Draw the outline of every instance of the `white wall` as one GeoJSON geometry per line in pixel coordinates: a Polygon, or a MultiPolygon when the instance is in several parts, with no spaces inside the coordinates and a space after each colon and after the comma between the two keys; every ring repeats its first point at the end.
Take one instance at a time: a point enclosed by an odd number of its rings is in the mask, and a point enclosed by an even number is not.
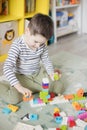
{"type": "Polygon", "coordinates": [[[82,33],[87,33],[87,0],[81,0],[82,12],[81,11],[82,15],[82,33]]]}

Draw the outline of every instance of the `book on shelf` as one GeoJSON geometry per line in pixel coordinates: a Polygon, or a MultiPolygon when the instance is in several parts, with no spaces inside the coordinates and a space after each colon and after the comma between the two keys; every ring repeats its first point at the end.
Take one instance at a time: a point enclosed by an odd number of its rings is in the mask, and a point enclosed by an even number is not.
{"type": "Polygon", "coordinates": [[[30,8],[31,12],[35,11],[35,4],[36,6],[35,0],[31,0],[31,1],[30,5],[31,3],[30,8]]]}
{"type": "Polygon", "coordinates": [[[0,0],[0,15],[2,11],[2,0],[0,0]]]}
{"type": "Polygon", "coordinates": [[[26,13],[30,13],[34,11],[35,11],[36,0],[25,0],[25,11],[26,13]]]}
{"type": "Polygon", "coordinates": [[[8,15],[8,0],[0,0],[0,15],[8,15]]]}

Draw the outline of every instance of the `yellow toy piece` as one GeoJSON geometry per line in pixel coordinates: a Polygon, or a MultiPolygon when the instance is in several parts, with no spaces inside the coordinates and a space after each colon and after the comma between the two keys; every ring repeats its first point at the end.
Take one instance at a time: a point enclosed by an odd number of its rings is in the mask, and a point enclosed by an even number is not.
{"type": "Polygon", "coordinates": [[[54,114],[56,112],[60,112],[60,109],[56,107],[54,109],[54,114]]]}
{"type": "Polygon", "coordinates": [[[16,112],[19,108],[20,107],[16,106],[10,104],[9,103],[8,108],[12,110],[12,112],[16,112]]]}

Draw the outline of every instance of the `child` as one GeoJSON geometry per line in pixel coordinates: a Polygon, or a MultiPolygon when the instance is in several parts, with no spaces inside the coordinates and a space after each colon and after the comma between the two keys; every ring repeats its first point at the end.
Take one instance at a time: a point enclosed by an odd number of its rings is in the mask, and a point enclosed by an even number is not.
{"type": "Polygon", "coordinates": [[[54,31],[52,19],[48,16],[43,14],[36,14],[30,21],[26,30],[25,34],[24,34],[15,40],[14,41],[8,53],[8,57],[5,62],[4,67],[4,73],[9,82],[10,83],[3,84],[5,83],[1,83],[0,87],[1,86],[5,88],[4,90],[4,94],[5,95],[1,94],[0,95],[4,101],[10,103],[15,104],[21,101],[22,101],[23,96],[25,93],[30,96],[31,96],[33,92],[37,92],[41,91],[41,86],[42,80],[45,76],[49,78],[50,82],[50,87],[54,87],[55,82],[53,81],[52,80],[54,75],[54,71],[53,66],[50,60],[49,59],[47,47],[46,43],[52,36],[54,31]],[[41,60],[44,66],[44,67],[40,65],[41,61],[40,63],[41,60]]]}

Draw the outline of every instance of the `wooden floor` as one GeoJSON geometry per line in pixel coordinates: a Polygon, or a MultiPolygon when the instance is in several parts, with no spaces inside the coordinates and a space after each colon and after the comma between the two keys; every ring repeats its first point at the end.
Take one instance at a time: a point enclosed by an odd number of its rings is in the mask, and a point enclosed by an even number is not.
{"type": "Polygon", "coordinates": [[[78,55],[84,57],[82,58],[87,58],[87,34],[82,35],[72,34],[70,35],[59,38],[58,39],[57,43],[50,44],[48,48],[49,50],[49,55],[57,54],[59,51],[65,51],[78,55]]]}

